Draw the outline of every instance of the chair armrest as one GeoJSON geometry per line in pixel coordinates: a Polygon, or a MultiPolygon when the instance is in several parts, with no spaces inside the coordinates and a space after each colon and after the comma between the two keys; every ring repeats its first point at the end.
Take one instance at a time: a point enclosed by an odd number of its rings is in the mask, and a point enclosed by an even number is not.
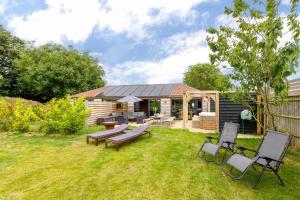
{"type": "Polygon", "coordinates": [[[255,150],[250,149],[245,147],[239,146],[237,144],[237,149],[241,151],[245,151],[245,150],[257,153],[257,151],[255,150]]]}
{"type": "Polygon", "coordinates": [[[215,139],[220,139],[215,137],[209,136],[207,136],[206,139],[210,139],[208,140],[215,139]]]}
{"type": "Polygon", "coordinates": [[[226,147],[222,145],[225,144],[227,144],[226,148],[232,150],[233,152],[234,148],[234,144],[235,145],[237,144],[234,142],[227,141],[223,141],[221,145],[221,146],[226,147]]]}
{"type": "Polygon", "coordinates": [[[236,144],[236,142],[226,141],[221,142],[223,143],[232,144],[236,144]]]}
{"type": "Polygon", "coordinates": [[[215,137],[209,136],[206,137],[206,142],[212,143],[211,139],[212,141],[212,139],[216,140],[220,139],[215,137]]]}
{"type": "Polygon", "coordinates": [[[280,163],[285,163],[282,161],[270,158],[266,156],[262,156],[261,158],[259,155],[259,158],[264,159],[269,163],[272,161],[280,163]]]}

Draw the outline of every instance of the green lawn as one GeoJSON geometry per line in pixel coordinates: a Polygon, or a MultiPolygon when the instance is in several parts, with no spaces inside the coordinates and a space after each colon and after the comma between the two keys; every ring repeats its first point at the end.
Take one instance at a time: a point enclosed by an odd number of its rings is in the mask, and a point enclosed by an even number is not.
{"type": "MultiPolygon", "coordinates": [[[[172,129],[152,128],[153,137],[144,136],[134,142],[120,148],[118,153],[112,148],[105,149],[102,143],[97,147],[93,144],[87,145],[85,139],[85,134],[99,130],[102,127],[92,127],[82,131],[81,135],[73,136],[27,136],[17,135],[9,136],[0,133],[0,199],[128,199],[249,199],[300,199],[300,153],[290,150],[280,171],[286,185],[282,187],[277,183],[277,179],[270,173],[266,173],[257,189],[253,190],[248,185],[253,181],[249,175],[245,181],[241,182],[232,180],[224,174],[216,164],[206,162],[198,158],[196,153],[205,138],[205,134],[196,134],[172,129]]],[[[259,139],[239,139],[238,143],[254,148],[258,146],[259,139]]]]}

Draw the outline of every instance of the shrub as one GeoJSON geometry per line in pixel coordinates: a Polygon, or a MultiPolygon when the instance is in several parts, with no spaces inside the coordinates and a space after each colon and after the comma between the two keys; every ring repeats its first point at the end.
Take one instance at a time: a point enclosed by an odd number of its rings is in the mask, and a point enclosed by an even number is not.
{"type": "Polygon", "coordinates": [[[13,117],[13,105],[6,100],[4,99],[0,99],[0,130],[4,131],[8,131],[12,129],[13,117]]]}
{"type": "Polygon", "coordinates": [[[24,100],[18,99],[17,98],[15,108],[13,114],[13,129],[14,131],[22,133],[28,131],[30,123],[31,122],[34,120],[37,120],[38,117],[35,114],[31,105],[27,106],[25,104],[24,100]]]}
{"type": "Polygon", "coordinates": [[[85,107],[85,98],[80,98],[72,100],[69,95],[64,98],[60,99],[52,99],[43,109],[44,113],[44,117],[42,125],[42,129],[47,133],[56,133],[75,134],[79,132],[85,125],[88,115],[89,117],[90,111],[85,107]]]}

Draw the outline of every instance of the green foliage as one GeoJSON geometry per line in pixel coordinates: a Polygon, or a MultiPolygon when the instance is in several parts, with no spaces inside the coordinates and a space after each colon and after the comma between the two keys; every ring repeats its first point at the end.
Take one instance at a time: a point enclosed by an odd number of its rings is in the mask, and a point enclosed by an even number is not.
{"type": "Polygon", "coordinates": [[[47,44],[39,47],[29,46],[22,52],[19,59],[14,62],[17,74],[16,82],[16,86],[18,90],[18,94],[23,97],[28,99],[32,99],[43,102],[48,101],[53,98],[61,98],[68,94],[73,94],[103,86],[104,82],[102,78],[104,74],[102,67],[98,65],[97,60],[92,57],[87,53],[82,53],[72,48],[73,47],[65,48],[61,45],[51,44],[47,44]]]}
{"type": "Polygon", "coordinates": [[[152,100],[154,101],[150,101],[150,106],[152,111],[153,109],[154,114],[157,113],[158,110],[160,105],[160,101],[156,100],[152,100]]]}
{"type": "Polygon", "coordinates": [[[230,88],[231,86],[230,82],[228,77],[222,74],[218,68],[214,65],[208,64],[197,64],[189,67],[187,71],[184,74],[184,83],[192,87],[202,90],[217,90],[224,91],[230,88]]]}
{"type": "Polygon", "coordinates": [[[31,122],[38,119],[37,118],[37,117],[33,111],[33,109],[31,105],[26,106],[24,102],[24,100],[18,99],[17,98],[15,108],[13,114],[13,130],[17,132],[23,133],[27,131],[28,131],[30,123],[31,122]]]}
{"type": "Polygon", "coordinates": [[[0,96],[10,96],[15,95],[14,85],[15,81],[15,72],[14,68],[13,63],[17,58],[19,58],[20,51],[23,49],[24,43],[22,40],[12,35],[7,31],[0,25],[0,96]]]}
{"type": "Polygon", "coordinates": [[[85,125],[88,115],[89,117],[90,111],[85,107],[85,98],[80,98],[72,100],[69,95],[64,98],[58,99],[52,99],[44,108],[44,113],[42,123],[43,130],[47,133],[56,133],[75,134],[79,132],[85,125]]]}
{"type": "Polygon", "coordinates": [[[250,1],[239,0],[234,0],[234,4],[233,8],[225,8],[225,14],[230,15],[237,27],[221,26],[217,29],[211,28],[208,31],[209,35],[207,39],[211,51],[210,58],[212,64],[221,65],[225,67],[231,66],[233,70],[230,78],[236,82],[235,88],[237,92],[234,99],[246,102],[250,100],[255,101],[251,96],[251,92],[255,92],[263,97],[265,107],[268,113],[272,118],[272,125],[276,130],[273,114],[270,109],[271,102],[280,102],[286,97],[288,89],[287,77],[296,72],[300,51],[299,47],[300,43],[300,27],[298,18],[297,7],[300,0],[292,0],[290,6],[290,12],[285,15],[280,15],[279,10],[281,1],[273,0],[253,0],[251,5],[250,1]],[[281,39],[286,33],[290,33],[291,37],[286,42],[281,39]],[[274,91],[273,99],[270,98],[271,91],[274,91]]]}
{"type": "Polygon", "coordinates": [[[13,117],[13,105],[8,102],[8,101],[4,99],[0,99],[0,130],[3,131],[8,131],[12,129],[13,117]]]}

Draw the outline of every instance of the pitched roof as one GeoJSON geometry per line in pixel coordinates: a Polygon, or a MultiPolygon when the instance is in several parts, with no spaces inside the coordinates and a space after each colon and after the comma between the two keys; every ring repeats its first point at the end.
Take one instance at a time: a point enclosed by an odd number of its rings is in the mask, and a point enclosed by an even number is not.
{"type": "Polygon", "coordinates": [[[188,91],[198,91],[198,90],[192,87],[182,84],[174,84],[174,86],[172,92],[170,96],[182,96],[183,94],[183,92],[188,91]]]}
{"type": "Polygon", "coordinates": [[[289,81],[289,96],[296,96],[300,95],[300,78],[292,80],[289,81]]]}
{"type": "Polygon", "coordinates": [[[139,85],[117,85],[107,86],[100,88],[73,95],[72,97],[78,97],[82,96],[87,97],[112,98],[118,98],[131,95],[134,96],[147,98],[156,97],[178,97],[182,96],[183,92],[186,91],[196,91],[197,89],[188,86],[183,84],[141,84],[139,85]]]}
{"type": "Polygon", "coordinates": [[[105,86],[103,87],[102,87],[95,89],[80,93],[72,95],[73,98],[82,97],[94,97],[98,95],[99,94],[100,94],[105,90],[106,86],[105,86]]]}

